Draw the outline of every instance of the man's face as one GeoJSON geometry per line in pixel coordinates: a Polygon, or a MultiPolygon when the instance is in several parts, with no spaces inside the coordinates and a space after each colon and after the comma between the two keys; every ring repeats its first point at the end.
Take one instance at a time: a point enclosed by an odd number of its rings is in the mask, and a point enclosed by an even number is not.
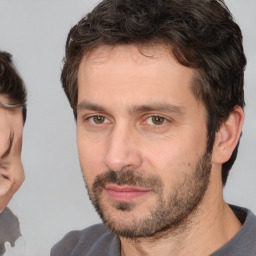
{"type": "MultiPolygon", "coordinates": [[[[9,202],[13,195],[19,188],[24,180],[24,174],[23,167],[21,161],[22,133],[23,127],[22,108],[14,109],[6,109],[0,106],[0,212],[4,209],[9,202]]],[[[6,96],[0,94],[0,101],[6,103],[10,104],[10,102],[6,96]]]]}
{"type": "Polygon", "coordinates": [[[211,168],[211,156],[205,152],[207,143],[206,112],[204,105],[195,99],[191,89],[194,74],[192,69],[180,65],[167,49],[162,46],[142,49],[143,54],[134,46],[118,46],[113,48],[107,47],[101,47],[82,60],[78,74],[77,140],[80,162],[89,195],[96,209],[109,229],[120,236],[129,237],[136,237],[151,236],[160,231],[177,226],[195,209],[203,197],[208,185],[211,168]]]}

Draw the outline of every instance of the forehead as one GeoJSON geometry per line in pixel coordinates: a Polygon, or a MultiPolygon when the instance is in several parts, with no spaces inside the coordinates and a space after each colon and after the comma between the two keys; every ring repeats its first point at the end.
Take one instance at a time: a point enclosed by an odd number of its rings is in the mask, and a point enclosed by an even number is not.
{"type": "MultiPolygon", "coordinates": [[[[82,59],[80,64],[79,71],[86,66],[104,66],[119,62],[123,64],[127,64],[132,63],[133,66],[141,67],[141,68],[160,63],[179,67],[184,69],[183,71],[187,70],[189,72],[193,73],[193,69],[181,65],[173,54],[171,48],[166,45],[162,44],[142,45],[126,44],[128,45],[119,45],[113,46],[103,45],[86,54],[82,59]]],[[[118,68],[118,66],[115,67],[118,68]]]]}
{"type": "Polygon", "coordinates": [[[0,102],[9,103],[10,103],[10,101],[7,95],[3,94],[0,94],[0,102]]]}
{"type": "Polygon", "coordinates": [[[13,127],[12,127],[6,112],[7,111],[1,108],[0,109],[0,160],[6,156],[7,154],[8,156],[10,145],[11,139],[13,132],[13,127]]]}
{"type": "Polygon", "coordinates": [[[132,102],[136,99],[142,99],[148,97],[154,98],[160,100],[165,97],[167,92],[180,97],[185,96],[184,90],[192,96],[191,86],[194,79],[194,69],[183,66],[179,63],[168,48],[163,45],[147,46],[139,48],[134,45],[120,45],[115,47],[105,46],[101,46],[88,55],[83,58],[79,67],[78,74],[78,104],[84,97],[92,99],[96,97],[98,101],[100,98],[107,100],[111,96],[114,101],[113,96],[122,96],[122,100],[131,98],[132,102]]]}

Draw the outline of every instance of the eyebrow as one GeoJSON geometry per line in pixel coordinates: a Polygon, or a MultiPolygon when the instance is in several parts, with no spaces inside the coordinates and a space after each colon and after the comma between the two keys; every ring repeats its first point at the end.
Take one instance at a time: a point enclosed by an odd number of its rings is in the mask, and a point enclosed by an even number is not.
{"type": "Polygon", "coordinates": [[[135,106],[130,109],[129,112],[134,113],[132,112],[136,113],[151,112],[155,111],[166,112],[166,113],[182,115],[183,113],[182,107],[176,106],[171,104],[161,103],[150,103],[152,104],[137,106],[135,106]]]}
{"type": "Polygon", "coordinates": [[[104,111],[106,110],[102,107],[96,104],[94,104],[84,101],[82,101],[82,102],[78,104],[76,108],[75,108],[78,112],[84,110],[100,111],[104,111]]]}
{"type": "MultiPolygon", "coordinates": [[[[136,113],[140,113],[158,111],[165,112],[167,113],[181,115],[183,114],[183,108],[181,107],[170,104],[162,103],[153,103],[149,104],[142,105],[136,106],[134,106],[128,109],[128,112],[131,114],[136,113]]],[[[95,104],[87,102],[85,100],[78,104],[78,105],[76,108],[77,111],[88,110],[103,112],[107,112],[105,108],[97,104],[95,104]]]]}
{"type": "Polygon", "coordinates": [[[9,145],[7,149],[5,151],[0,158],[3,159],[4,159],[9,155],[13,144],[14,134],[15,133],[11,133],[9,137],[9,145]]]}

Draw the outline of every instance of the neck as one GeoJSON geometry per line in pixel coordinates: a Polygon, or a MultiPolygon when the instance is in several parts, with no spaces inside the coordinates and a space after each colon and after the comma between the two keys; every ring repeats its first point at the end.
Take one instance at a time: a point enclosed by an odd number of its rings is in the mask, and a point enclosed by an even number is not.
{"type": "Polygon", "coordinates": [[[172,228],[162,233],[157,234],[153,237],[133,239],[121,238],[121,256],[144,256],[159,255],[163,256],[168,255],[183,256],[187,255],[194,256],[202,256],[209,255],[221,247],[234,237],[241,227],[241,224],[230,208],[224,201],[222,196],[222,188],[218,191],[221,191],[219,194],[216,194],[216,190],[212,193],[215,188],[209,188],[203,200],[194,212],[190,214],[186,221],[177,227],[172,228]],[[210,195],[215,195],[214,198],[210,198],[210,195]]]}

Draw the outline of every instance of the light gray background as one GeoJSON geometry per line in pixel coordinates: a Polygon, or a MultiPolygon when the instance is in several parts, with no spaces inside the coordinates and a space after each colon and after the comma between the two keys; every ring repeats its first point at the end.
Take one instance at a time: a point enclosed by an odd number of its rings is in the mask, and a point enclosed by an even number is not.
{"type": "MultiPolygon", "coordinates": [[[[72,112],[63,91],[59,80],[65,41],[69,29],[88,11],[96,4],[97,0],[0,0],[0,49],[11,52],[14,56],[14,61],[24,80],[28,90],[28,117],[24,132],[23,159],[26,175],[25,182],[10,204],[11,209],[17,214],[21,223],[21,229],[25,243],[25,256],[48,256],[51,246],[70,230],[80,229],[99,221],[88,199],[81,176],[77,153],[75,136],[75,124],[72,112]]],[[[255,81],[256,52],[255,48],[256,42],[256,15],[256,0],[226,0],[227,3],[235,18],[240,25],[244,34],[244,44],[248,62],[245,78],[246,106],[246,116],[238,159],[232,171],[225,189],[225,198],[229,202],[247,207],[256,212],[255,186],[256,176],[256,115],[256,86],[255,81]]]]}

